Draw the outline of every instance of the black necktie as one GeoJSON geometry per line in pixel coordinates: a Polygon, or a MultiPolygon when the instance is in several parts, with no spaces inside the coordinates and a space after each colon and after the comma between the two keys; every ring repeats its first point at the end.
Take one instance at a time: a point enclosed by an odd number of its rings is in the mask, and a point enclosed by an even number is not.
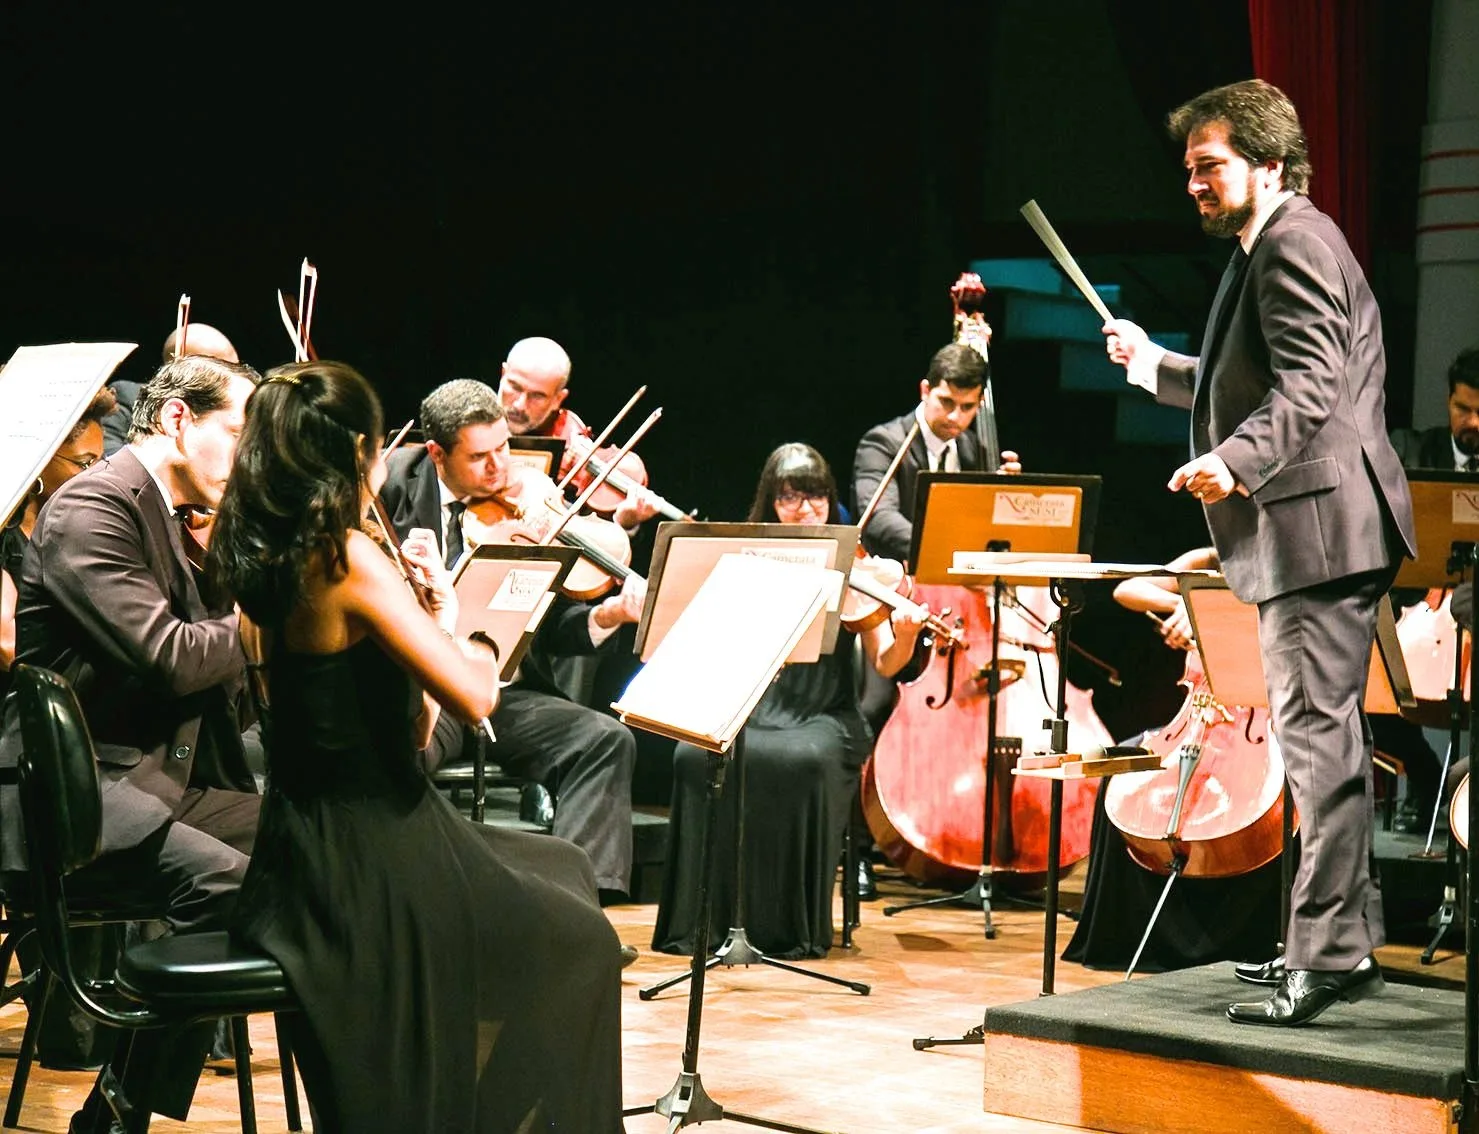
{"type": "Polygon", "coordinates": [[[465,551],[461,520],[462,515],[468,505],[460,501],[453,501],[448,505],[449,514],[446,537],[445,564],[449,569],[454,567],[465,551]]]}
{"type": "Polygon", "coordinates": [[[1205,373],[1224,317],[1224,310],[1242,277],[1244,267],[1249,258],[1240,241],[1235,244],[1234,251],[1222,277],[1212,305],[1205,333],[1200,359],[1200,370],[1205,373]]]}

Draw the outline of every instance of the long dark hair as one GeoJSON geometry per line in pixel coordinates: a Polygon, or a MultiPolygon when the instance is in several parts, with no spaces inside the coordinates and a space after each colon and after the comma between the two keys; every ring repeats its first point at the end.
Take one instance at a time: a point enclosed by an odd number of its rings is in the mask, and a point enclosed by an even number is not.
{"type": "Polygon", "coordinates": [[[255,622],[268,627],[279,625],[301,599],[310,562],[319,559],[330,578],[347,570],[346,543],[349,531],[361,526],[362,482],[384,431],[381,404],[368,382],[350,366],[336,362],[307,362],[274,368],[247,401],[245,424],[211,537],[207,570],[255,622]]]}
{"type": "Polygon", "coordinates": [[[835,478],[824,457],[812,446],[798,441],[780,445],[767,457],[747,520],[751,522],[776,522],[775,499],[778,494],[787,489],[805,493],[826,493],[828,500],[827,523],[840,523],[840,515],[835,478]]]}

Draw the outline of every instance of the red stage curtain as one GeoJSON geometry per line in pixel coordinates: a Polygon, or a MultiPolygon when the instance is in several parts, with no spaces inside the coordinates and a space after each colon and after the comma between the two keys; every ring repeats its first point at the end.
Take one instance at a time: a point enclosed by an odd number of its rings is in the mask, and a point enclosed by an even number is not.
{"type": "Polygon", "coordinates": [[[1281,88],[1295,103],[1305,130],[1314,172],[1310,188],[1311,200],[1341,226],[1359,262],[1369,269],[1369,193],[1367,55],[1368,5],[1362,0],[1247,0],[1255,75],[1281,88]]]}

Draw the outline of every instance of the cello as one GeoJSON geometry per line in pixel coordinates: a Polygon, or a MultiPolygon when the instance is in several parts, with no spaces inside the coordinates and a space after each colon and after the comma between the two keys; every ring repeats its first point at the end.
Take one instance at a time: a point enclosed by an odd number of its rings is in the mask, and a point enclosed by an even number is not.
{"type": "MultiPolygon", "coordinates": [[[[1048,747],[1043,723],[1056,715],[1060,660],[1047,630],[1057,613],[1046,587],[1014,587],[1002,612],[997,672],[991,669],[992,617],[987,593],[981,589],[921,584],[911,594],[953,625],[953,636],[933,635],[933,657],[919,679],[900,688],[899,702],[883,727],[861,777],[864,815],[881,851],[912,878],[949,885],[965,885],[986,869],[1028,877],[1046,873],[1052,785],[1045,780],[1011,775],[1011,767],[1022,752],[1048,747]],[[986,753],[992,676],[998,685],[995,751],[986,753]],[[991,847],[985,848],[987,768],[991,773],[991,847]]],[[[1067,866],[1088,854],[1097,785],[1088,779],[1064,782],[1059,866],[1067,866]]],[[[984,292],[978,277],[965,276],[952,289],[956,337],[984,355],[991,331],[978,311],[984,292]]],[[[1068,684],[1065,696],[1070,751],[1113,744],[1110,734],[1093,709],[1091,693],[1068,684]]],[[[988,467],[1005,457],[998,446],[988,387],[976,425],[988,467]]],[[[893,473],[912,441],[911,432],[889,471],[893,473]]]]}

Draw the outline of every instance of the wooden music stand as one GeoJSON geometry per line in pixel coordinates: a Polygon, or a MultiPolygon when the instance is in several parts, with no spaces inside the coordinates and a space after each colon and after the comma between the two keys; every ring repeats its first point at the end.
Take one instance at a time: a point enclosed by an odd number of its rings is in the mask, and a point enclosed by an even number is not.
{"type": "Polygon", "coordinates": [[[517,466],[528,466],[555,480],[559,479],[566,443],[562,438],[516,435],[510,437],[509,447],[511,463],[517,466]]]}
{"type": "Polygon", "coordinates": [[[485,543],[461,559],[452,578],[460,605],[456,633],[460,638],[479,631],[493,642],[500,667],[500,681],[510,682],[529,647],[559,588],[580,556],[577,549],[567,547],[485,543]]]}
{"type": "MultiPolygon", "coordinates": [[[[1257,607],[1237,600],[1220,574],[1202,572],[1178,575],[1179,586],[1194,632],[1210,690],[1222,703],[1267,708],[1267,690],[1258,641],[1257,607]]],[[[1396,637],[1395,622],[1389,599],[1383,598],[1378,607],[1377,632],[1370,659],[1364,709],[1369,714],[1394,714],[1416,705],[1401,648],[1396,637]]]]}
{"type": "Polygon", "coordinates": [[[1449,586],[1460,580],[1472,559],[1467,557],[1457,564],[1453,561],[1461,555],[1472,556],[1473,545],[1479,542],[1479,474],[1426,470],[1409,470],[1407,474],[1411,493],[1418,548],[1416,558],[1401,563],[1394,586],[1426,589],[1449,586]]]}
{"type": "MultiPolygon", "coordinates": [[[[977,878],[965,892],[883,908],[885,916],[932,905],[963,902],[982,911],[984,936],[990,941],[997,935],[992,920],[992,833],[994,814],[994,761],[1019,756],[1020,747],[1000,752],[997,727],[1000,681],[1000,631],[1002,595],[1008,578],[1000,571],[1003,555],[1009,561],[1031,552],[1037,558],[1087,561],[1102,480],[1095,476],[966,474],[932,473],[919,476],[911,553],[918,583],[957,585],[992,585],[992,653],[986,680],[988,701],[986,750],[984,755],[983,842],[977,878]],[[955,569],[959,558],[977,551],[991,561],[982,573],[963,573],[955,569]]],[[[1054,589],[1054,597],[1063,613],[1061,621],[1067,617],[1066,591],[1054,589]]],[[[1055,892],[1055,861],[1049,865],[1049,880],[1055,892]]],[[[1053,751],[1067,751],[1055,743],[1053,751]]]]}
{"type": "MultiPolygon", "coordinates": [[[[661,602],[649,598],[637,627],[634,652],[647,662],[722,556],[733,553],[806,564],[845,573],[850,569],[858,542],[858,531],[853,525],[789,525],[774,523],[687,522],[664,522],[658,526],[648,579],[649,595],[661,594],[661,602]]],[[[811,661],[834,648],[840,629],[841,585],[828,599],[823,615],[808,630],[790,661],[811,661]]]]}
{"type": "Polygon", "coordinates": [[[911,562],[917,582],[928,584],[960,584],[950,573],[957,551],[1023,552],[1088,556],[1092,543],[1102,482],[1099,476],[958,473],[921,473],[917,480],[911,562]]]}
{"type": "MultiPolygon", "coordinates": [[[[624,1110],[623,1116],[653,1113],[669,1118],[669,1134],[689,1124],[726,1119],[758,1126],[816,1134],[820,1132],[725,1110],[706,1093],[697,1066],[705,974],[715,964],[763,963],[866,992],[868,988],[766,958],[745,941],[742,929],[732,931],[716,957],[708,957],[713,838],[726,768],[725,752],[733,752],[743,785],[743,726],[760,698],[823,612],[839,585],[836,571],[732,551],[719,557],[691,594],[687,571],[651,572],[643,625],[654,610],[669,622],[661,641],[646,653],[646,664],[613,707],[624,723],[693,743],[708,752],[708,793],[697,886],[698,923],[688,972],[640,993],[643,1000],[684,979],[692,980],[681,1072],[669,1092],[650,1105],[624,1110]]],[[[735,861],[742,861],[743,823],[735,861]]],[[[738,804],[743,817],[743,786],[738,804]]]]}

